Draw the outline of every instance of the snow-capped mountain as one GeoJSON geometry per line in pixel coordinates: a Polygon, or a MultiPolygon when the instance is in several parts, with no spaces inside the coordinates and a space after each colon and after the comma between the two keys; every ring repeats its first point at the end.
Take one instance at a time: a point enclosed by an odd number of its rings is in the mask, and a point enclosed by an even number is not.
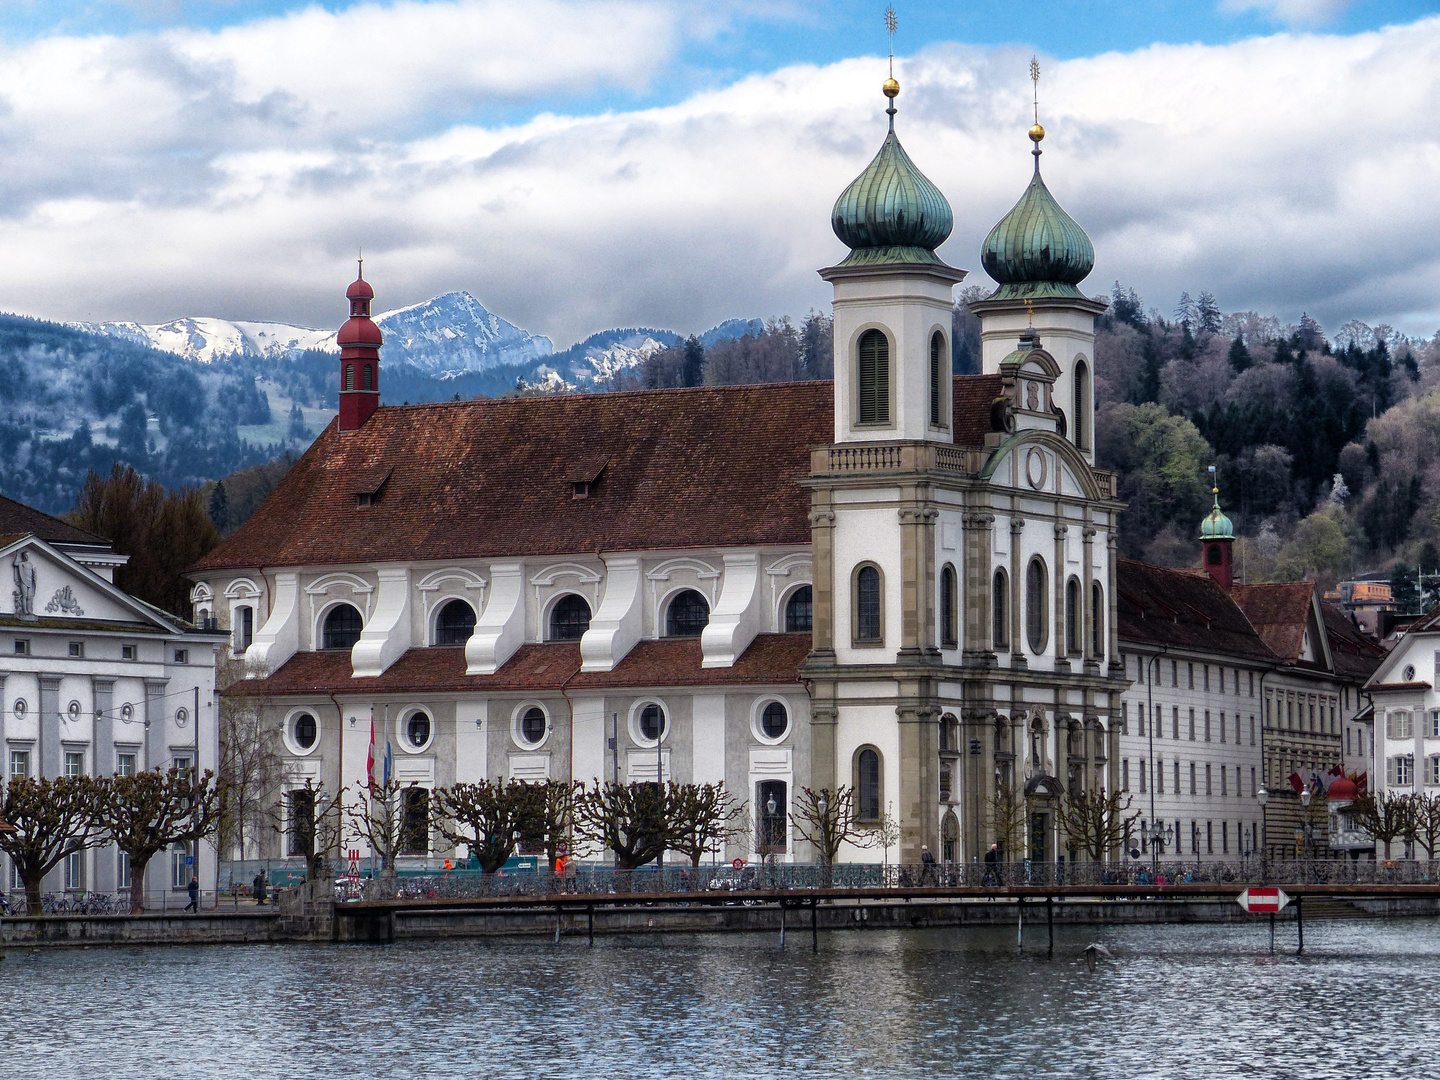
{"type": "MultiPolygon", "coordinates": [[[[413,305],[381,313],[375,319],[385,336],[384,358],[393,363],[409,363],[432,377],[484,371],[493,367],[533,363],[552,355],[553,346],[547,337],[532,334],[494,315],[466,291],[456,291],[413,305]]],[[[125,322],[74,324],[79,328],[145,345],[207,364],[239,356],[277,360],[305,349],[337,352],[336,329],[325,330],[267,322],[237,322],[201,317],[177,319],[160,325],[125,322]]]]}

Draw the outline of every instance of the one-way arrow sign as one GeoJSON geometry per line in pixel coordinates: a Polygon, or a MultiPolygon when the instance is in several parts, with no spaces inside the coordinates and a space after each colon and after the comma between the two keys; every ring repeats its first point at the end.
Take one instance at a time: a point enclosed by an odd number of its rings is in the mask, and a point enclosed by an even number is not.
{"type": "Polygon", "coordinates": [[[1291,898],[1282,890],[1274,886],[1264,888],[1248,888],[1237,897],[1238,904],[1249,913],[1266,914],[1275,914],[1289,904],[1291,898]]]}

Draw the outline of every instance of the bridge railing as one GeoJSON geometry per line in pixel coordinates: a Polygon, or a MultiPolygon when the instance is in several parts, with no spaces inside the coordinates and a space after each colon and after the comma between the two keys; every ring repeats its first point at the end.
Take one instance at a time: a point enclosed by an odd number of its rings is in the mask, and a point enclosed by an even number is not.
{"type": "Polygon", "coordinates": [[[911,890],[925,888],[1164,886],[1190,884],[1233,886],[1238,891],[1252,884],[1440,884],[1440,861],[1285,860],[1264,862],[1254,859],[1226,862],[1165,859],[1157,862],[1077,863],[1022,862],[987,864],[839,864],[835,865],[750,863],[738,869],[728,865],[667,865],[659,871],[653,864],[628,871],[595,864],[573,865],[560,875],[541,870],[485,875],[470,869],[402,877],[392,883],[369,879],[349,884],[337,878],[337,896],[372,899],[448,899],[566,895],[660,894],[734,894],[738,902],[749,892],[790,892],[801,894],[818,890],[911,890]]]}

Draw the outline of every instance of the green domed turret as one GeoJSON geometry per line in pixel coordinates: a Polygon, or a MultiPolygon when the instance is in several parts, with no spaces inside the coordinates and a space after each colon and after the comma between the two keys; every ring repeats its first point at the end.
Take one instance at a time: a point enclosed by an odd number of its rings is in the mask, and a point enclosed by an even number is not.
{"type": "Polygon", "coordinates": [[[1200,533],[1200,540],[1231,540],[1235,539],[1232,521],[1222,512],[1218,502],[1218,488],[1213,488],[1212,492],[1214,503],[1212,510],[1202,522],[1200,533]]]}
{"type": "Polygon", "coordinates": [[[852,251],[840,266],[899,263],[944,265],[933,250],[949,236],[953,226],[952,209],[940,191],[911,161],[895,135],[893,97],[898,94],[899,86],[891,79],[885,86],[885,94],[893,100],[887,112],[890,116],[890,129],[879,152],[862,173],[839,196],[832,212],[832,229],[852,251]]]}
{"type": "Polygon", "coordinates": [[[1094,248],[1084,230],[1060,207],[1044,183],[1039,170],[1039,143],[1045,133],[1038,123],[1031,129],[1030,136],[1035,143],[1035,174],[1018,203],[991,229],[981,253],[984,270],[1000,285],[992,299],[1017,299],[1055,297],[1084,298],[1077,286],[1090,272],[1094,263],[1094,248]]]}

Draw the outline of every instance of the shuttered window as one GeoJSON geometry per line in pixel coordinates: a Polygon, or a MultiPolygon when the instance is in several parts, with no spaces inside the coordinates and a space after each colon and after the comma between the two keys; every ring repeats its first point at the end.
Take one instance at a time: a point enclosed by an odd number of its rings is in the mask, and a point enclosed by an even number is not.
{"type": "Polygon", "coordinates": [[[889,424],[889,396],[890,374],[888,341],[882,332],[871,329],[862,335],[859,342],[858,372],[859,376],[859,424],[889,424]]]}

